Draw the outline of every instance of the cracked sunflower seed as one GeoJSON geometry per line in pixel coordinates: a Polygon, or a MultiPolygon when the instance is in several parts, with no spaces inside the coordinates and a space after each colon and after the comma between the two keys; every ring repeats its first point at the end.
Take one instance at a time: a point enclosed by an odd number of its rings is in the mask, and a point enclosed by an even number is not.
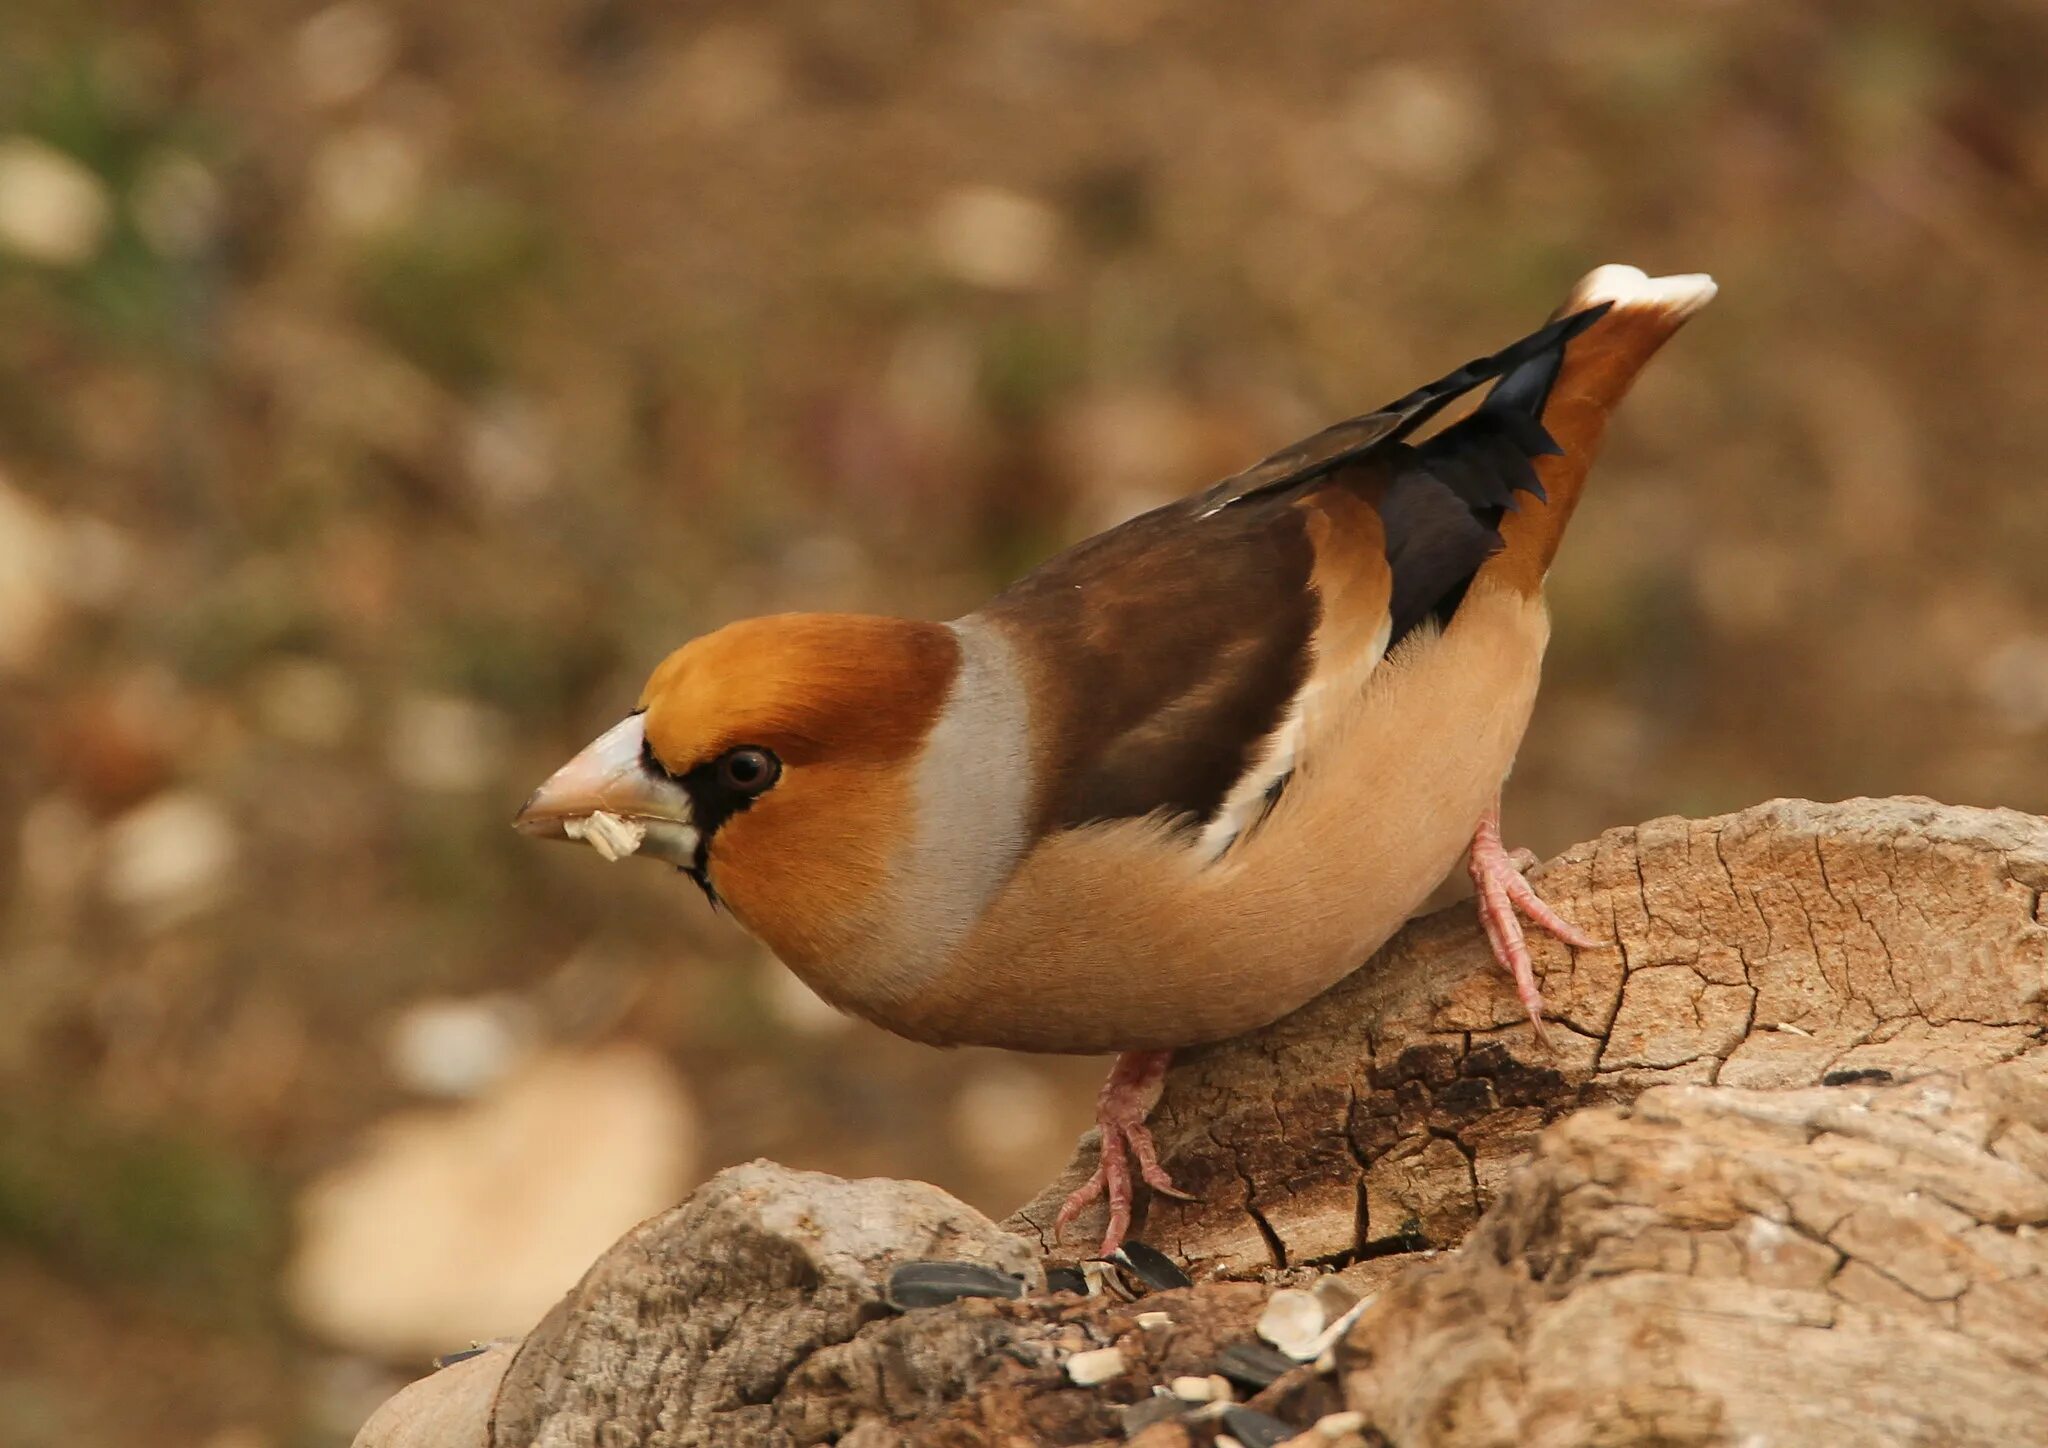
{"type": "Polygon", "coordinates": [[[1311,1292],[1296,1289],[1280,1289],[1272,1294],[1256,1326],[1257,1335],[1297,1361],[1309,1361],[1321,1350],[1319,1342],[1327,1321],[1323,1306],[1311,1292]]]}
{"type": "Polygon", "coordinates": [[[1377,1298],[1367,1297],[1330,1322],[1313,1345],[1312,1359],[1320,1373],[1334,1370],[1334,1348],[1377,1298]]]}
{"type": "Polygon", "coordinates": [[[1100,1385],[1124,1374],[1126,1364],[1121,1349],[1112,1346],[1074,1354],[1066,1363],[1067,1376],[1077,1385],[1085,1387],[1100,1385]]]}
{"type": "Polygon", "coordinates": [[[647,831],[645,823],[600,810],[581,818],[568,818],[563,821],[563,832],[570,840],[581,840],[588,844],[607,862],[616,862],[635,853],[644,841],[647,831]]]}
{"type": "Polygon", "coordinates": [[[1106,1295],[1119,1301],[1132,1301],[1138,1295],[1125,1284],[1123,1277],[1115,1268],[1114,1264],[1101,1260],[1091,1260],[1080,1264],[1088,1296],[1106,1295]]]}

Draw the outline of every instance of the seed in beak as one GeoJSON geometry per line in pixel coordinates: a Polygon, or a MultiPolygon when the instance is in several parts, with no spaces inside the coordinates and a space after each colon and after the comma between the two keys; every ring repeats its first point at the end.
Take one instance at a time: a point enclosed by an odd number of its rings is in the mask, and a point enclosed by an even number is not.
{"type": "Polygon", "coordinates": [[[585,842],[608,862],[616,862],[637,852],[646,836],[646,826],[642,821],[626,818],[601,810],[584,817],[565,818],[562,822],[563,831],[568,838],[585,842]]]}

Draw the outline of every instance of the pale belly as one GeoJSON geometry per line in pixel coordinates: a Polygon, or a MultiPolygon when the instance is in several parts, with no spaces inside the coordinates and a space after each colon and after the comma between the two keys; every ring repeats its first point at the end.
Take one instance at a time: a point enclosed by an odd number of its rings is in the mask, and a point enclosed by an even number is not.
{"type": "Polygon", "coordinates": [[[1268,820],[1219,862],[1209,864],[1177,836],[1134,820],[1068,832],[1033,850],[963,945],[915,992],[882,998],[863,990],[858,974],[802,971],[827,998],[898,1033],[931,1042],[1068,1053],[1176,1048],[1234,1035],[1278,1019],[1361,965],[1424,901],[1455,865],[1511,766],[1533,706],[1549,626],[1543,604],[1505,590],[1475,590],[1443,636],[1389,658],[1351,709],[1311,736],[1295,778],[1268,820]]]}

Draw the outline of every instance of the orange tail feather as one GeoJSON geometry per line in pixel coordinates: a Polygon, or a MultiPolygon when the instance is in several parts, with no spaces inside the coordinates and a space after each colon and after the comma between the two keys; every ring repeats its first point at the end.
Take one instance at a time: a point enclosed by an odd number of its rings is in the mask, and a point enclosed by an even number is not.
{"type": "Polygon", "coordinates": [[[1715,296],[1716,285],[1704,274],[1651,278],[1632,266],[1606,265],[1583,277],[1555,315],[1560,317],[1611,301],[1611,311],[1569,344],[1541,420],[1562,451],[1560,456],[1540,458],[1536,466],[1548,500],[1520,499],[1519,509],[1504,518],[1500,529],[1505,545],[1484,567],[1481,573],[1529,594],[1540,589],[1598,451],[1609,418],[1645,364],[1688,319],[1715,296]]]}

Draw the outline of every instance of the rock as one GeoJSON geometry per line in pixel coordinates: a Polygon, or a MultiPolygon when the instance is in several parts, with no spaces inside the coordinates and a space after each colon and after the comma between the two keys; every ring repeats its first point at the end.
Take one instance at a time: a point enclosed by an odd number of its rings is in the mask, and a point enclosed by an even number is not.
{"type": "Polygon", "coordinates": [[[353,1438],[352,1448],[487,1448],[491,1410],[516,1344],[498,1342],[477,1356],[462,1359],[410,1384],[382,1405],[353,1438]]]}
{"type": "Polygon", "coordinates": [[[1313,1359],[1321,1349],[1320,1339],[1327,1321],[1322,1304],[1312,1292],[1296,1289],[1283,1289],[1273,1294],[1256,1328],[1258,1335],[1291,1358],[1301,1361],[1313,1359]]]}
{"type": "MultiPolygon", "coordinates": [[[[779,1409],[775,1392],[798,1368],[882,1313],[889,1266],[905,1260],[945,1258],[984,1262],[1043,1290],[1043,1275],[1035,1250],[934,1186],[885,1180],[850,1181],[758,1162],[722,1171],[681,1205],[639,1226],[605,1256],[527,1339],[505,1379],[494,1422],[494,1444],[536,1448],[612,1441],[621,1404],[662,1402],[661,1447],[820,1441],[778,1420],[804,1414],[802,1403],[779,1409]]],[[[916,1316],[951,1319],[951,1309],[931,1309],[916,1316]]]]}
{"type": "Polygon", "coordinates": [[[310,1184],[299,1202],[299,1242],[288,1272],[289,1298],[302,1323],[336,1344],[386,1357],[428,1356],[467,1341],[526,1331],[620,1232],[675,1199],[695,1170],[697,1128],[691,1104],[665,1061],[644,1047],[614,1046],[595,1051],[544,1055],[476,1100],[458,1107],[399,1112],[373,1128],[362,1156],[310,1184]]]}
{"type": "Polygon", "coordinates": [[[1066,1369],[1069,1379],[1080,1387],[1095,1387],[1122,1376],[1126,1367],[1124,1356],[1117,1347],[1109,1347],[1077,1353],[1067,1360],[1066,1369]]]}

